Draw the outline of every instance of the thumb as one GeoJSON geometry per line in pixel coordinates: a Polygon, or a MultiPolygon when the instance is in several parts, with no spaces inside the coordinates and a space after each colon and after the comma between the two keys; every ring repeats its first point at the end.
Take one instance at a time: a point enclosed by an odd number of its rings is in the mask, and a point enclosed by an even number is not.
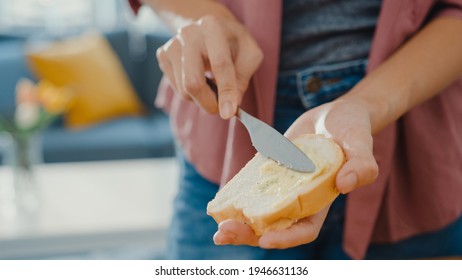
{"type": "Polygon", "coordinates": [[[374,182],[378,175],[378,166],[372,151],[372,136],[359,137],[347,144],[343,143],[343,149],[346,155],[347,161],[340,170],[337,175],[336,180],[337,189],[342,193],[345,194],[354,190],[360,187],[374,182]]]}

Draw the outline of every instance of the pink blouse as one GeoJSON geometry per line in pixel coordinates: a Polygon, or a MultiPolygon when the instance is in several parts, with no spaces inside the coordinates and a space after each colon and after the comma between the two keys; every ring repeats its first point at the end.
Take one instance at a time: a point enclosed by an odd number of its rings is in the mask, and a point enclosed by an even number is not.
{"type": "MultiPolygon", "coordinates": [[[[394,242],[416,235],[441,229],[460,217],[462,210],[462,77],[434,98],[414,108],[397,121],[374,136],[374,154],[381,170],[377,182],[348,194],[344,235],[344,248],[351,257],[359,259],[364,257],[369,244],[373,242],[394,242]]],[[[226,121],[203,112],[195,105],[176,96],[164,78],[160,86],[156,104],[170,113],[175,135],[180,140],[186,156],[203,176],[211,181],[223,184],[235,175],[255,153],[245,128],[237,120],[226,121]]],[[[223,2],[249,30],[258,42],[265,55],[263,63],[254,76],[248,91],[245,95],[242,106],[250,113],[271,125],[273,119],[281,21],[282,0],[224,0],[223,2]]],[[[462,18],[462,0],[384,0],[381,9],[369,59],[369,71],[373,70],[425,24],[427,19],[442,16],[462,18]]],[[[135,12],[139,7],[138,1],[130,0],[135,12]]]]}

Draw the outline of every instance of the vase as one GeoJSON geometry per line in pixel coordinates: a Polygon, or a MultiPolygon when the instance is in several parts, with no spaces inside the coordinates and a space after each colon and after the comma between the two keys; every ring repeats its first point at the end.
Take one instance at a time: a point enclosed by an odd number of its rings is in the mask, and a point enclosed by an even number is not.
{"type": "Polygon", "coordinates": [[[41,133],[33,133],[35,134],[21,135],[9,134],[5,135],[7,145],[4,149],[5,162],[7,165],[7,172],[9,179],[3,186],[1,212],[4,220],[8,220],[14,222],[15,226],[21,228],[34,226],[38,216],[40,207],[40,191],[36,176],[36,168],[37,164],[42,162],[41,133]]]}

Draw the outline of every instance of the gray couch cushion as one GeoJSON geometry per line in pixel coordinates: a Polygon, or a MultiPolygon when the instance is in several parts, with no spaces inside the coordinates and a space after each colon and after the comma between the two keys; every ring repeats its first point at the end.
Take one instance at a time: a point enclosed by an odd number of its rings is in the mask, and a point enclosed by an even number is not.
{"type": "Polygon", "coordinates": [[[123,159],[140,158],[161,157],[173,156],[173,151],[172,136],[170,130],[168,119],[165,115],[159,113],[145,118],[121,118],[89,128],[82,130],[68,130],[61,128],[52,127],[44,133],[43,140],[44,162],[50,162],[81,161],[102,160],[123,159]]]}
{"type": "Polygon", "coordinates": [[[136,91],[141,102],[151,111],[158,111],[153,104],[157,91],[158,85],[161,78],[162,74],[157,62],[156,53],[157,48],[164,44],[169,39],[168,35],[162,34],[157,35],[155,34],[142,35],[138,34],[130,34],[126,31],[119,31],[106,34],[106,37],[119,58],[130,80],[136,91]],[[142,44],[145,45],[145,49],[141,48],[140,50],[135,49],[131,45],[131,40],[136,40],[132,43],[142,44]]]}

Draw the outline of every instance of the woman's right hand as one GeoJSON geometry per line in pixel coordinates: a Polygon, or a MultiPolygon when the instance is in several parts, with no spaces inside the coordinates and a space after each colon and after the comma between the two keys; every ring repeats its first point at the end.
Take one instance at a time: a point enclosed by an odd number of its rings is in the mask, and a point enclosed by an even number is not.
{"type": "Polygon", "coordinates": [[[175,36],[157,50],[157,57],[161,69],[170,81],[175,91],[185,99],[193,101],[205,111],[212,114],[219,112],[222,118],[229,119],[235,114],[249,83],[251,77],[261,64],[263,57],[263,53],[252,36],[236,19],[207,15],[189,23],[180,28],[175,36]],[[215,94],[206,82],[206,76],[214,80],[218,89],[218,102],[215,94]]]}

